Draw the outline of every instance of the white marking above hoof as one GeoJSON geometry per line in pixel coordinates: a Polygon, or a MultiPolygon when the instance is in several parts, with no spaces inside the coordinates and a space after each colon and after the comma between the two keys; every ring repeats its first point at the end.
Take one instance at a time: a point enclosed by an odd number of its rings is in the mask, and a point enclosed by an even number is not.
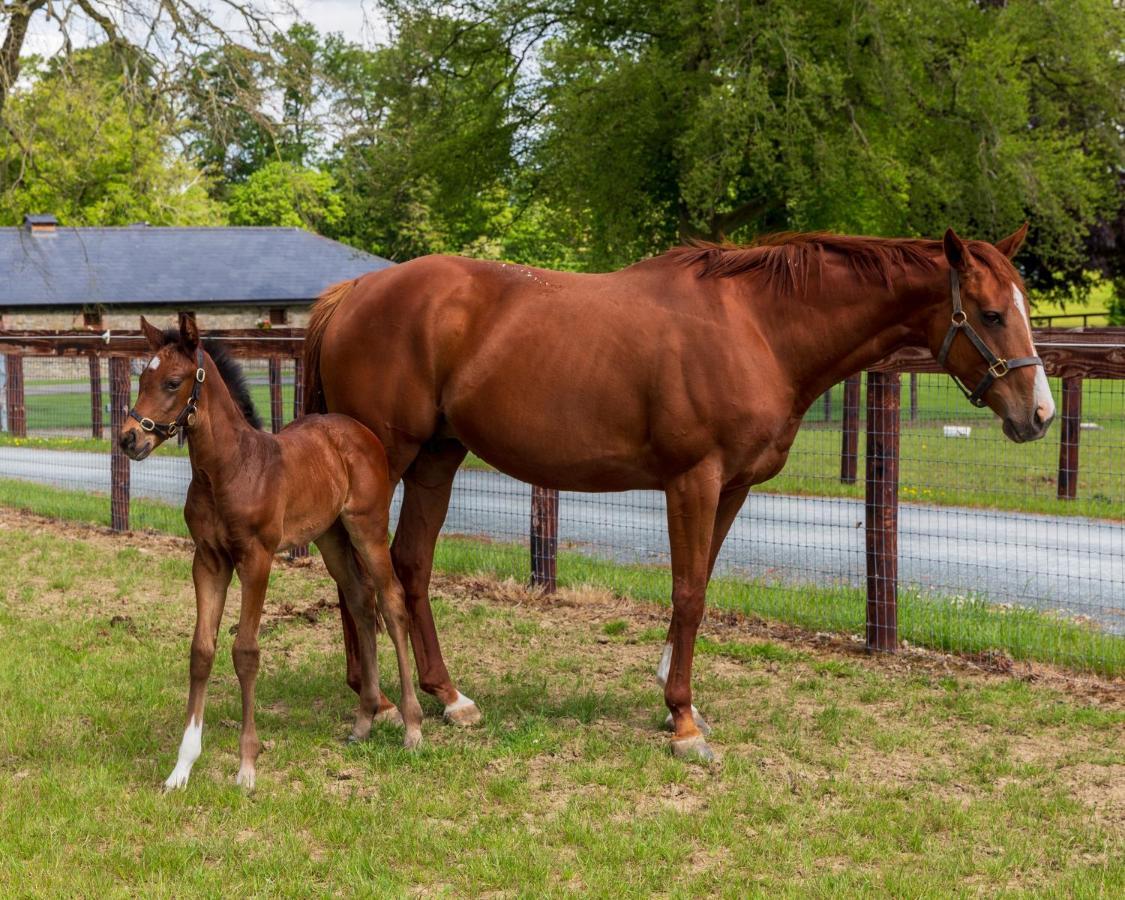
{"type": "Polygon", "coordinates": [[[461,726],[469,726],[477,724],[482,718],[480,711],[473,700],[458,692],[456,700],[444,708],[443,716],[447,722],[461,726]]]}
{"type": "Polygon", "coordinates": [[[668,641],[664,646],[661,657],[656,672],[656,680],[661,687],[665,687],[670,669],[670,665],[672,652],[672,644],[668,641]]]}
{"type": "Polygon", "coordinates": [[[201,744],[202,722],[197,723],[193,717],[185,729],[179,750],[177,764],[165,782],[164,787],[165,792],[182,788],[187,785],[194,762],[198,759],[201,753],[201,744]]]}
{"type": "MultiPolygon", "coordinates": [[[[705,737],[709,737],[712,731],[711,727],[702,716],[693,704],[692,709],[693,719],[696,726],[705,737]]],[[[674,731],[674,723],[672,714],[670,712],[665,720],[665,728],[670,731],[674,731]]]]}

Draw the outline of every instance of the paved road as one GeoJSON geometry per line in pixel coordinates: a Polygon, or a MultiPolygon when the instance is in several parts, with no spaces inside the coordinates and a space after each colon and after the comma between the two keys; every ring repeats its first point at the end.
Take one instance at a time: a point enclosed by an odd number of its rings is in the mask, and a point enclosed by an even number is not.
{"type": "MultiPolygon", "coordinates": [[[[940,594],[979,594],[996,603],[1013,603],[1088,615],[1116,633],[1125,634],[1125,526],[1096,520],[1042,516],[958,508],[905,505],[900,510],[900,580],[940,594]]],[[[759,578],[790,583],[863,585],[864,574],[863,505],[860,501],[752,494],[735,524],[720,556],[720,568],[759,578]]],[[[560,503],[560,540],[579,551],[624,562],[664,563],[668,560],[663,497],[653,491],[610,495],[564,493],[560,503]]],[[[527,540],[529,487],[497,473],[465,470],[459,475],[445,532],[487,536],[499,540],[527,540]]],[[[0,447],[0,476],[102,492],[109,492],[108,455],[0,447]]],[[[190,475],[187,458],[158,457],[131,466],[132,495],[181,504],[190,475]]]]}

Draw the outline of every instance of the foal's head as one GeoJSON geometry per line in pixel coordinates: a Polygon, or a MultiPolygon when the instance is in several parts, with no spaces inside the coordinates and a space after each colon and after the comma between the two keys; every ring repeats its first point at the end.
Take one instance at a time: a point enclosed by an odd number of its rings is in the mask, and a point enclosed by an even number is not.
{"type": "Polygon", "coordinates": [[[178,332],[165,333],[141,317],[141,328],[154,355],[140,376],[137,400],[120,434],[120,447],[133,460],[143,460],[165,440],[194,424],[194,408],[203,384],[197,374],[202,370],[200,336],[193,316],[181,313],[178,332]]]}
{"type": "Polygon", "coordinates": [[[1003,421],[1004,434],[1019,443],[1043,437],[1056,412],[1045,373],[1033,343],[1025,286],[1011,262],[1028,231],[1026,225],[994,246],[977,241],[970,245],[949,228],[943,240],[944,255],[950,267],[949,302],[941,305],[928,325],[928,341],[935,356],[950,373],[960,379],[975,405],[990,407],[1003,421]],[[961,309],[957,311],[958,295],[961,309]]]}

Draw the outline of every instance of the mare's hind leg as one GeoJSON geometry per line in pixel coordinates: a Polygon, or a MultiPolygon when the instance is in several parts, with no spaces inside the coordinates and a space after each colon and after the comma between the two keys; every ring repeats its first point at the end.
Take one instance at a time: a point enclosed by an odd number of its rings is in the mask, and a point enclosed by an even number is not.
{"type": "Polygon", "coordinates": [[[164,783],[165,791],[186,787],[192,767],[200,755],[206,687],[213,664],[217,635],[232,574],[232,565],[224,556],[201,545],[197,547],[194,557],[192,571],[197,607],[197,618],[190,654],[190,683],[187,704],[186,723],[175,767],[164,783]]]}
{"type": "Polygon", "coordinates": [[[447,721],[461,725],[471,725],[480,721],[480,713],[475,703],[456,689],[450,678],[442,657],[429,600],[429,586],[436,540],[447,513],[454,477],[468,450],[456,440],[433,441],[423,447],[404,477],[404,497],[391,552],[395,571],[404,590],[410,621],[410,635],[422,689],[439,699],[445,706],[444,715],[447,721]]]}
{"type": "Polygon", "coordinates": [[[379,709],[380,690],[377,663],[374,587],[367,576],[358,568],[347,532],[339,521],[315,541],[321,553],[329,572],[338,586],[355,627],[354,639],[359,685],[359,705],[350,739],[362,740],[367,738],[379,709]]]}
{"type": "MultiPolygon", "coordinates": [[[[708,577],[709,582],[719,552],[732,524],[744,502],[749,490],[749,484],[724,491],[720,496],[712,532],[709,558],[708,577]]],[[[672,645],[671,627],[657,670],[657,682],[663,689],[666,684],[671,657],[672,645]]],[[[693,704],[692,713],[696,725],[705,737],[710,736],[711,728],[693,704]]],[[[670,712],[664,724],[669,730],[673,730],[673,718],[670,712]]]]}
{"type": "Polygon", "coordinates": [[[269,549],[255,545],[247,551],[237,568],[242,588],[242,600],[237,633],[232,649],[232,659],[240,683],[242,699],[242,729],[240,739],[240,766],[235,782],[247,790],[254,789],[256,778],[256,760],[260,750],[254,714],[256,679],[260,664],[259,631],[273,555],[269,549]]]}
{"type": "Polygon", "coordinates": [[[404,744],[409,750],[417,747],[421,741],[422,710],[414,690],[408,642],[409,617],[407,613],[402,587],[395,575],[387,543],[387,530],[385,521],[380,523],[379,516],[345,513],[342,517],[356,550],[375,583],[380,612],[395,647],[401,690],[400,704],[405,726],[404,744]]]}

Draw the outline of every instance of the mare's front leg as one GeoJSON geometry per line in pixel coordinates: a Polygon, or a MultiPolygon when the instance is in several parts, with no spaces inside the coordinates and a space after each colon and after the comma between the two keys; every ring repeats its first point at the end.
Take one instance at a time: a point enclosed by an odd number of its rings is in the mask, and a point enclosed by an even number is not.
{"type": "Polygon", "coordinates": [[[200,755],[206,685],[213,665],[217,635],[232,574],[231,562],[218,551],[197,545],[192,571],[197,603],[197,618],[190,654],[190,677],[185,729],[175,767],[164,783],[165,791],[186,787],[193,765],[200,755]]]}
{"type": "Polygon", "coordinates": [[[237,633],[232,649],[233,664],[240,683],[242,699],[242,729],[240,739],[240,767],[235,782],[247,790],[254,789],[256,776],[256,761],[260,748],[254,717],[255,686],[260,663],[259,631],[273,553],[262,545],[255,543],[244,552],[237,568],[242,587],[242,601],[237,633]]]}
{"type": "Polygon", "coordinates": [[[692,702],[691,678],[695,638],[704,612],[706,588],[710,569],[711,545],[720,493],[721,472],[717,461],[706,461],[674,479],[665,487],[673,580],[672,604],[673,610],[668,642],[665,688],[665,701],[672,715],[673,736],[671,744],[674,755],[705,762],[711,761],[714,756],[696,722],[692,702]]]}
{"type": "MultiPolygon", "coordinates": [[[[707,577],[709,584],[719,552],[732,524],[743,504],[749,492],[749,485],[745,485],[726,489],[720,495],[711,534],[707,577]]],[[[661,688],[665,688],[670,664],[672,648],[672,633],[670,628],[667,640],[657,670],[657,680],[661,688]]],[[[692,712],[696,725],[705,737],[710,735],[710,727],[693,704],[692,712]]],[[[665,724],[668,729],[673,729],[673,718],[670,712],[665,724]]]]}

